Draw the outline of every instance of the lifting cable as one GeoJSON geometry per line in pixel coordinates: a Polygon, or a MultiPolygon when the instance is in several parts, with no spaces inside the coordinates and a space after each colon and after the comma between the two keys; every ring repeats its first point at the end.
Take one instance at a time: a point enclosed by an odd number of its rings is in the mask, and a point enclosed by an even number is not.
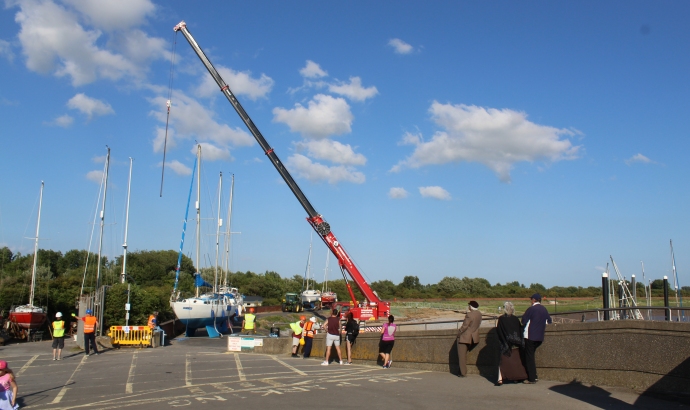
{"type": "Polygon", "coordinates": [[[162,197],[163,189],[164,177],[164,173],[166,157],[167,142],[168,136],[169,123],[171,104],[171,99],[173,87],[174,69],[176,50],[176,41],[177,31],[174,31],[173,38],[173,42],[171,60],[169,83],[168,97],[166,102],[167,112],[164,144],[163,153],[162,172],[161,176],[160,197],[162,197]]]}

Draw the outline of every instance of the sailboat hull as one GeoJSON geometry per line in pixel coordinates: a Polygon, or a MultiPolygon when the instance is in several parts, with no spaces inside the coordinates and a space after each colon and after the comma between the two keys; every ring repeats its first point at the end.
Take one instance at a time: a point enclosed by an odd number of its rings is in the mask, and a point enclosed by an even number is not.
{"type": "Polygon", "coordinates": [[[190,298],[179,301],[173,302],[172,307],[175,314],[179,321],[189,328],[202,328],[207,326],[216,327],[223,326],[238,313],[236,306],[228,303],[224,300],[216,299],[194,298],[190,298]]]}
{"type": "Polygon", "coordinates": [[[17,311],[10,312],[9,317],[9,321],[16,323],[20,327],[24,329],[29,329],[31,330],[40,328],[46,321],[46,314],[41,311],[29,311],[25,312],[17,311]]]}

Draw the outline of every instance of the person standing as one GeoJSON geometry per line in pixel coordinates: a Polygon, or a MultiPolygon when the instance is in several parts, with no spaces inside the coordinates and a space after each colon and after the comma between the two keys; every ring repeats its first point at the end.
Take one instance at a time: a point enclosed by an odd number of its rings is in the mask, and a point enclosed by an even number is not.
{"type": "Polygon", "coordinates": [[[326,350],[326,357],[324,362],[321,364],[328,366],[331,350],[334,344],[338,355],[338,360],[340,365],[343,365],[341,352],[340,345],[340,320],[338,316],[338,309],[333,309],[330,316],[327,321],[326,350]]]}
{"type": "Polygon", "coordinates": [[[353,313],[351,311],[347,313],[347,320],[345,328],[343,331],[346,337],[347,362],[344,364],[349,365],[353,364],[352,363],[352,347],[354,344],[359,332],[359,325],[354,319],[353,313]]]}
{"type": "Polygon", "coordinates": [[[504,304],[504,315],[499,317],[496,326],[496,333],[499,341],[500,353],[497,386],[503,385],[504,380],[511,381],[522,381],[527,379],[527,374],[521,358],[521,353],[524,346],[524,341],[522,335],[522,327],[519,319],[514,314],[514,304],[506,300],[504,304]]]}
{"type": "Polygon", "coordinates": [[[0,359],[0,410],[15,410],[19,408],[16,402],[18,389],[13,372],[9,369],[6,361],[0,359]]]}
{"type": "Polygon", "coordinates": [[[305,324],[306,318],[305,316],[301,316],[299,321],[294,323],[290,324],[292,331],[293,329],[292,338],[292,357],[299,357],[297,353],[300,345],[300,341],[303,336],[303,329],[305,324]]]}
{"type": "Polygon", "coordinates": [[[52,323],[53,331],[53,340],[52,344],[53,354],[53,360],[61,360],[62,349],[64,349],[64,345],[65,323],[62,319],[62,313],[57,311],[56,315],[56,320],[52,323]]]}
{"type": "Polygon", "coordinates": [[[388,319],[388,323],[384,323],[381,332],[382,336],[380,346],[380,354],[382,357],[384,363],[382,367],[385,368],[390,368],[392,363],[391,356],[392,349],[394,346],[395,338],[395,334],[397,330],[397,325],[394,324],[394,316],[389,314],[388,319]]]}
{"type": "Polygon", "coordinates": [[[309,321],[305,323],[303,330],[303,335],[305,342],[303,350],[303,358],[309,358],[311,351],[313,343],[313,338],[316,333],[319,326],[316,322],[316,317],[312,316],[309,321]]]}
{"type": "Polygon", "coordinates": [[[545,307],[541,305],[541,295],[536,293],[530,298],[531,306],[525,312],[522,317],[523,332],[525,365],[527,372],[528,379],[523,382],[526,384],[534,384],[538,380],[536,366],[535,354],[537,349],[542,343],[544,339],[546,325],[552,323],[552,319],[545,307]]]}
{"type": "Polygon", "coordinates": [[[245,314],[244,319],[242,323],[242,331],[247,331],[247,336],[250,332],[256,335],[256,317],[254,314],[255,310],[253,307],[249,307],[249,312],[245,314]]]}
{"type": "Polygon", "coordinates": [[[148,321],[148,326],[150,329],[152,333],[158,326],[158,322],[157,318],[158,314],[158,311],[155,311],[149,316],[148,321]]]}
{"type": "Polygon", "coordinates": [[[479,306],[476,301],[470,301],[468,304],[468,310],[466,314],[462,325],[458,331],[457,338],[457,349],[459,361],[460,375],[462,377],[466,377],[467,373],[467,352],[475,345],[479,342],[479,330],[482,320],[482,313],[478,310],[479,306]]]}
{"type": "Polygon", "coordinates": [[[78,320],[82,320],[84,323],[84,345],[85,353],[88,357],[90,354],[90,344],[93,349],[93,354],[97,355],[99,354],[98,349],[96,344],[95,333],[98,322],[96,317],[92,315],[92,310],[87,308],[85,316],[80,318],[73,314],[78,320]]]}

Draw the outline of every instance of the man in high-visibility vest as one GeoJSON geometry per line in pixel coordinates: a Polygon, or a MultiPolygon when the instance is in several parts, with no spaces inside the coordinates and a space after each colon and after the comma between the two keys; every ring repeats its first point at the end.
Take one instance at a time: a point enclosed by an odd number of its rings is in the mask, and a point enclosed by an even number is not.
{"type": "Polygon", "coordinates": [[[253,307],[249,307],[249,312],[245,314],[244,319],[242,323],[242,331],[247,331],[247,334],[251,333],[256,334],[256,317],[254,314],[255,309],[253,307]]]}
{"type": "Polygon", "coordinates": [[[306,319],[306,316],[301,316],[299,322],[291,323],[290,326],[293,331],[292,344],[292,357],[299,357],[297,351],[299,350],[300,342],[303,336],[302,334],[306,319]]]}
{"type": "Polygon", "coordinates": [[[65,323],[62,319],[62,313],[57,311],[56,315],[56,320],[52,323],[53,331],[53,340],[52,344],[53,352],[53,360],[61,360],[61,353],[64,346],[64,341],[65,323]]]}
{"type": "Polygon", "coordinates": [[[87,308],[85,316],[80,318],[73,314],[78,320],[82,320],[84,323],[84,345],[85,353],[88,357],[90,354],[90,344],[93,349],[93,354],[97,355],[99,354],[98,349],[96,344],[95,333],[98,322],[96,317],[92,315],[92,310],[87,308]]]}
{"type": "Polygon", "coordinates": [[[158,324],[157,319],[158,313],[159,312],[155,311],[149,316],[148,322],[148,326],[151,330],[152,332],[157,328],[158,324]]]}

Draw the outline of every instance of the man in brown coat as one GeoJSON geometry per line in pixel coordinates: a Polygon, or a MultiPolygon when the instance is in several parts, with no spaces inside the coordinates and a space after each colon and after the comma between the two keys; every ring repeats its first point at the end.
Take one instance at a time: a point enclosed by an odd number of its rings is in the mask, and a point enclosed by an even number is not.
{"type": "Polygon", "coordinates": [[[467,352],[471,347],[479,342],[479,332],[478,330],[482,321],[482,313],[478,310],[479,304],[475,301],[470,301],[468,305],[468,311],[462,325],[458,331],[457,342],[457,348],[459,360],[460,374],[461,378],[467,376],[467,352]]]}

